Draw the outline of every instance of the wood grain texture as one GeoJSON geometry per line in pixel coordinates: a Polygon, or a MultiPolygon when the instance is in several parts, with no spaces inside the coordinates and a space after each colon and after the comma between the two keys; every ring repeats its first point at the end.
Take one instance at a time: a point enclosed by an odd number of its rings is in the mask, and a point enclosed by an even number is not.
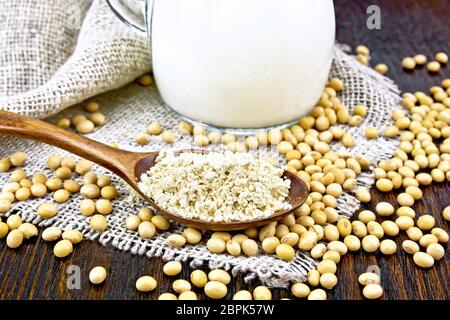
{"type": "MultiPolygon", "coordinates": [[[[96,242],[85,241],[78,245],[72,255],[63,261],[53,257],[52,245],[39,239],[27,243],[17,250],[8,249],[4,241],[0,241],[0,299],[154,299],[159,293],[170,291],[172,279],[162,274],[162,260],[157,258],[150,259],[125,253],[110,247],[102,247],[96,242]],[[156,293],[143,294],[134,289],[135,279],[144,274],[154,275],[160,284],[156,293]],[[68,290],[66,286],[66,268],[71,264],[79,266],[82,273],[81,290],[68,290]],[[88,270],[97,265],[104,265],[109,272],[106,282],[100,286],[90,285],[88,281],[88,270]]],[[[400,62],[404,56],[423,53],[430,57],[439,50],[449,52],[450,34],[448,28],[449,5],[446,0],[404,0],[400,1],[344,0],[336,0],[337,36],[339,42],[351,45],[364,44],[370,47],[372,54],[371,64],[386,63],[390,68],[388,75],[394,79],[404,91],[425,91],[431,86],[450,76],[448,66],[437,75],[430,76],[424,67],[411,73],[406,73],[401,69],[400,62]],[[366,26],[366,8],[372,4],[380,5],[382,16],[382,30],[368,30],[366,26]]],[[[329,294],[329,299],[362,299],[361,287],[357,284],[357,275],[365,271],[369,265],[378,265],[381,270],[382,285],[385,289],[384,299],[450,299],[450,264],[447,244],[445,257],[430,270],[423,270],[416,267],[410,257],[400,250],[395,256],[385,257],[380,254],[370,255],[362,253],[348,254],[339,265],[338,274],[339,283],[329,294]]],[[[416,203],[415,208],[419,214],[429,213],[435,217],[437,226],[449,230],[450,224],[442,219],[441,211],[450,204],[450,187],[448,183],[430,186],[424,190],[424,198],[416,203]]],[[[236,291],[242,288],[252,288],[259,283],[245,284],[239,275],[229,287],[228,299],[236,291]]],[[[372,189],[373,204],[379,201],[395,201],[395,193],[383,195],[372,189]]],[[[287,291],[276,289],[273,298],[290,297],[287,291]]],[[[190,271],[186,264],[181,277],[188,279],[190,271]]],[[[395,239],[399,247],[404,235],[395,239]]],[[[364,207],[373,209],[372,204],[364,207]]]]}

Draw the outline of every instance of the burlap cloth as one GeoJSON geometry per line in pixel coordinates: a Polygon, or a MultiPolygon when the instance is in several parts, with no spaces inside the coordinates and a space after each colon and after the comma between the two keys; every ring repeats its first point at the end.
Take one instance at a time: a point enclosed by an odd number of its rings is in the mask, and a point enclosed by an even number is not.
{"type": "MultiPolygon", "coordinates": [[[[103,0],[95,0],[92,4],[86,0],[0,0],[0,109],[41,118],[52,116],[48,121],[53,121],[64,115],[69,116],[81,110],[76,104],[95,95],[108,122],[88,137],[104,142],[116,141],[121,148],[138,151],[159,149],[167,146],[158,138],[152,140],[149,146],[143,147],[136,145],[133,138],[137,133],[144,132],[147,124],[153,120],[177,131],[177,141],[172,148],[183,148],[192,145],[191,137],[182,137],[176,128],[179,120],[177,115],[164,105],[154,87],[144,88],[130,82],[141,74],[150,70],[149,50],[146,38],[125,27],[110,11],[103,0]]],[[[290,281],[301,281],[316,262],[307,253],[298,251],[294,260],[286,262],[267,254],[250,257],[210,253],[203,244],[175,249],[165,246],[165,239],[172,233],[180,233],[184,227],[176,224],[167,232],[159,234],[152,239],[145,240],[125,229],[124,220],[129,214],[135,214],[142,204],[129,202],[128,188],[115,176],[113,181],[119,189],[121,197],[114,202],[114,212],[108,217],[109,225],[107,231],[101,234],[91,230],[87,219],[79,213],[80,196],[72,196],[68,202],[59,205],[59,215],[45,221],[36,215],[36,208],[41,203],[52,199],[50,194],[46,199],[37,199],[15,203],[13,207],[24,219],[42,226],[58,226],[64,229],[80,229],[86,239],[96,240],[135,254],[187,261],[194,267],[207,263],[210,268],[220,267],[244,273],[246,281],[257,277],[265,284],[278,287],[286,287],[290,281]]],[[[371,126],[381,130],[391,124],[390,111],[399,104],[398,90],[393,82],[359,63],[351,56],[344,53],[341,46],[336,46],[331,75],[341,78],[345,84],[345,90],[339,95],[343,102],[351,108],[359,102],[370,108],[360,127],[345,127],[356,139],[356,146],[351,149],[352,153],[365,155],[374,162],[389,158],[398,143],[381,137],[375,140],[366,140],[363,133],[366,126],[371,126]]],[[[46,157],[54,153],[67,154],[61,151],[43,144],[0,136],[0,158],[19,150],[26,151],[31,159],[25,169],[29,175],[39,172],[52,173],[46,166],[46,157]]],[[[359,207],[359,201],[350,193],[344,193],[338,200],[338,210],[341,215],[351,216],[359,207]]],[[[358,177],[358,185],[370,187],[374,179],[368,171],[358,177]]],[[[10,174],[0,174],[0,186],[8,181],[10,174]]],[[[274,149],[265,149],[258,152],[273,155],[277,154],[274,149]]],[[[341,143],[335,143],[332,150],[345,150],[341,143]]],[[[102,168],[96,167],[96,172],[105,172],[102,168]]]]}

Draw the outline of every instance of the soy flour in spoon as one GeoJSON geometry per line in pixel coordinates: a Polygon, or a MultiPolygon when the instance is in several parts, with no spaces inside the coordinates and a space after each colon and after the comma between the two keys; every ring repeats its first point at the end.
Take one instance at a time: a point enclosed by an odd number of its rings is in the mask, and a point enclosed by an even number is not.
{"type": "Polygon", "coordinates": [[[203,154],[185,152],[177,155],[170,151],[160,153],[154,166],[146,173],[141,176],[140,189],[157,204],[162,208],[186,218],[215,222],[243,221],[269,217],[276,211],[290,209],[291,205],[285,201],[288,195],[291,181],[282,177],[284,169],[275,166],[267,160],[256,157],[248,153],[218,153],[214,152],[203,154]]]}

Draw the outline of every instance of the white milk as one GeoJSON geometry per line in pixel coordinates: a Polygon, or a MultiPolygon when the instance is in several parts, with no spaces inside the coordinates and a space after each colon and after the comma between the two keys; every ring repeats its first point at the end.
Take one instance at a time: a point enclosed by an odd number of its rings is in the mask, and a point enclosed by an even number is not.
{"type": "Polygon", "coordinates": [[[152,55],[155,78],[162,97],[170,107],[191,119],[222,127],[245,128],[258,128],[286,123],[307,114],[318,100],[329,73],[335,34],[334,8],[331,0],[155,0],[152,28],[152,55]]]}

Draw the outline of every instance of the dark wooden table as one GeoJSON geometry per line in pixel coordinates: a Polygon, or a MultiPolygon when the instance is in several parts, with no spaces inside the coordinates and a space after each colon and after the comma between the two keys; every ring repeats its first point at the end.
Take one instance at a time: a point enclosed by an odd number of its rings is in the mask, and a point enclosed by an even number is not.
{"type": "MultiPolygon", "coordinates": [[[[170,292],[170,279],[162,274],[163,262],[159,259],[150,259],[125,253],[110,247],[103,247],[96,242],[86,241],[80,244],[69,258],[62,260],[55,258],[52,252],[52,245],[39,240],[29,242],[17,250],[8,249],[4,241],[0,241],[0,299],[147,299],[156,298],[160,292],[170,292]],[[158,291],[151,294],[140,294],[134,287],[136,278],[143,274],[155,275],[159,284],[158,291]],[[90,268],[100,264],[107,268],[109,275],[104,285],[96,287],[89,284],[87,276],[90,268]],[[81,289],[68,290],[66,286],[66,270],[69,265],[78,265],[82,272],[81,289]]],[[[423,91],[450,75],[448,66],[438,75],[430,76],[424,68],[408,74],[403,71],[400,64],[402,57],[422,52],[429,57],[440,50],[449,53],[450,36],[448,22],[450,11],[447,0],[403,0],[399,1],[351,0],[336,0],[337,38],[339,42],[351,45],[364,44],[370,47],[373,59],[372,64],[385,63],[390,67],[389,76],[395,80],[403,91],[423,91]],[[381,30],[367,30],[366,25],[366,8],[373,3],[381,7],[381,30]]],[[[385,289],[384,299],[450,299],[450,268],[448,246],[446,246],[447,252],[444,258],[429,270],[423,270],[416,267],[411,258],[401,250],[395,256],[387,257],[380,254],[372,255],[361,253],[346,255],[338,269],[338,285],[329,292],[329,299],[362,299],[361,289],[357,282],[357,275],[363,272],[370,265],[378,265],[381,269],[382,284],[385,289]]],[[[447,230],[450,224],[442,219],[441,211],[450,204],[450,187],[447,183],[429,187],[424,190],[424,198],[414,206],[418,213],[435,215],[438,226],[447,230]]],[[[239,276],[229,288],[229,297],[240,288],[253,288],[258,283],[245,284],[239,276]]],[[[395,201],[395,194],[381,195],[372,189],[373,203],[383,200],[395,201]]],[[[274,298],[291,297],[287,290],[274,290],[274,298]]],[[[186,265],[181,276],[187,279],[190,271],[186,265]]],[[[396,239],[399,248],[405,236],[396,239]]],[[[371,204],[366,208],[374,208],[371,204]]]]}

